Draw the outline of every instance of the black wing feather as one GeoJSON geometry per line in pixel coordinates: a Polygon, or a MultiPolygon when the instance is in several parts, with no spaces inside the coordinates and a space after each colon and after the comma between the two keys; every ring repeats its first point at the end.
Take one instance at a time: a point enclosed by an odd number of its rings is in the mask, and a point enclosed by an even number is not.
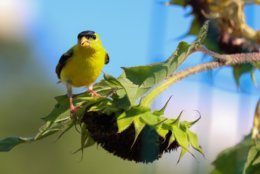
{"type": "Polygon", "coordinates": [[[105,62],[105,64],[108,64],[110,60],[110,58],[108,54],[109,53],[106,53],[105,62]]]}
{"type": "Polygon", "coordinates": [[[61,56],[61,57],[56,67],[56,73],[59,79],[60,79],[60,75],[63,68],[71,57],[73,56],[73,50],[71,49],[69,50],[61,56]]]}

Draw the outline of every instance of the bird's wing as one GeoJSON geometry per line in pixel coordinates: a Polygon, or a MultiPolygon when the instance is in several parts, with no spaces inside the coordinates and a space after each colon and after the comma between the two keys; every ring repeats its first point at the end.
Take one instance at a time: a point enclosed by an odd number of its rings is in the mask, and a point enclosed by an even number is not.
{"type": "Polygon", "coordinates": [[[61,57],[56,67],[56,73],[59,79],[60,79],[60,75],[63,68],[66,64],[71,57],[72,59],[73,53],[73,49],[71,49],[69,50],[61,56],[61,57]]]}
{"type": "Polygon", "coordinates": [[[106,52],[105,60],[105,64],[108,64],[110,60],[109,54],[107,53],[106,52]]]}

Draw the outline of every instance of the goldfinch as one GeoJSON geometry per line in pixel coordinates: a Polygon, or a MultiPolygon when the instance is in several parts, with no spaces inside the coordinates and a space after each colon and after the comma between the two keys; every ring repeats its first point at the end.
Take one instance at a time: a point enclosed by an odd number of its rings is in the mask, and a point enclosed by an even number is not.
{"type": "Polygon", "coordinates": [[[56,73],[61,82],[66,85],[68,98],[69,98],[69,107],[71,113],[75,113],[78,109],[78,107],[75,107],[73,103],[72,87],[81,87],[85,86],[88,87],[88,92],[95,96],[100,96],[93,89],[93,85],[96,80],[101,73],[104,65],[109,63],[109,56],[104,48],[100,39],[99,35],[93,31],[84,31],[79,33],[77,39],[78,37],[78,43],[62,55],[56,67],[56,73]]]}

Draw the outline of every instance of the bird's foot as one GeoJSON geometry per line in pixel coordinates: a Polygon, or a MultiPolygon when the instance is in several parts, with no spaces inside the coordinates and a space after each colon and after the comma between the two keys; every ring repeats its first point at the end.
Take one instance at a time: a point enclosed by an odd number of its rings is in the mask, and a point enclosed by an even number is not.
{"type": "Polygon", "coordinates": [[[102,97],[102,96],[93,90],[91,89],[90,88],[87,92],[91,94],[92,97],[102,97]]]}
{"type": "Polygon", "coordinates": [[[70,108],[70,113],[72,114],[74,114],[82,107],[78,106],[71,105],[70,108]]]}

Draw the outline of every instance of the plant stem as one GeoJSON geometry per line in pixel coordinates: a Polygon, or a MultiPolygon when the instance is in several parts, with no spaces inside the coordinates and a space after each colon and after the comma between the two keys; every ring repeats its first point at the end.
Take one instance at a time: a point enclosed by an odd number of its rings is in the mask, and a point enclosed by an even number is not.
{"type": "Polygon", "coordinates": [[[246,61],[251,62],[255,62],[259,61],[259,59],[260,53],[258,52],[247,53],[231,54],[220,54],[207,49],[205,46],[201,46],[197,48],[196,47],[196,51],[205,53],[206,54],[220,60],[226,62],[227,64],[230,60],[233,64],[236,64],[236,61],[239,64],[246,62],[246,61]]]}
{"type": "Polygon", "coordinates": [[[173,84],[178,81],[182,80],[182,79],[200,72],[210,70],[221,67],[246,63],[252,63],[260,61],[260,53],[250,53],[236,54],[222,55],[211,51],[204,47],[200,47],[195,50],[197,51],[201,51],[220,60],[221,61],[214,61],[198,65],[184,70],[171,75],[163,82],[151,90],[143,99],[140,104],[141,105],[145,107],[149,107],[155,98],[168,88],[173,84]]]}

